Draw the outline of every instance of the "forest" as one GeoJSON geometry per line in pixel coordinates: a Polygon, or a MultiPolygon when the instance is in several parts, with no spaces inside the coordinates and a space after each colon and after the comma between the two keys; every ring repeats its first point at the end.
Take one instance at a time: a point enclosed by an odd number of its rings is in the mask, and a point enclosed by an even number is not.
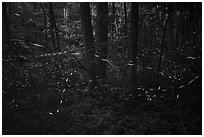
{"type": "Polygon", "coordinates": [[[9,135],[202,135],[202,2],[80,2],[2,2],[2,135],[9,135]]]}

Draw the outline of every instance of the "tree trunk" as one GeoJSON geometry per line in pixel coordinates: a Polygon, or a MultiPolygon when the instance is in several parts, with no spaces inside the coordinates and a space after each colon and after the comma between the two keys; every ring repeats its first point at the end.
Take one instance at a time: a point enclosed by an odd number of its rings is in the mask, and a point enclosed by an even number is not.
{"type": "Polygon", "coordinates": [[[170,33],[171,31],[170,36],[170,41],[169,45],[170,43],[170,48],[174,46],[172,45],[175,45],[174,36],[175,36],[174,33],[175,35],[174,26],[174,20],[176,20],[172,18],[170,25],[170,33]]]}
{"type": "Polygon", "coordinates": [[[53,6],[51,2],[49,4],[49,12],[50,26],[51,35],[52,41],[52,46],[53,52],[57,52],[57,49],[55,41],[55,32],[54,27],[53,14],[54,14],[53,11],[53,6]]]}
{"type": "Polygon", "coordinates": [[[103,2],[99,2],[98,4],[97,2],[97,51],[99,56],[97,60],[97,75],[101,78],[106,78],[106,65],[107,65],[105,60],[107,59],[108,47],[107,43],[108,41],[108,9],[108,3],[103,2]]]}
{"type": "Polygon", "coordinates": [[[58,31],[56,23],[54,14],[53,13],[53,18],[55,31],[57,43],[57,49],[60,53],[61,47],[60,49],[60,44],[59,40],[58,31]]]}
{"type": "Polygon", "coordinates": [[[180,16],[176,21],[177,22],[176,25],[177,23],[176,27],[177,26],[175,30],[175,63],[177,61],[177,57],[179,48],[179,43],[180,35],[179,37],[180,31],[180,26],[181,28],[180,24],[181,25],[179,20],[180,16]]]}
{"type": "Polygon", "coordinates": [[[139,34],[138,36],[139,30],[138,31],[139,23],[139,5],[140,4],[132,2],[134,3],[131,3],[131,7],[130,24],[130,60],[132,65],[130,67],[130,85],[129,85],[131,90],[132,90],[133,93],[135,93],[137,85],[137,66],[138,50],[138,40],[139,34]]]}
{"type": "Polygon", "coordinates": [[[189,7],[189,11],[188,26],[188,40],[187,38],[188,42],[187,51],[189,52],[187,52],[190,57],[191,53],[192,47],[191,48],[192,44],[192,40],[193,26],[192,28],[193,22],[193,8],[192,10],[193,3],[192,6],[189,7]]]}
{"type": "Polygon", "coordinates": [[[7,6],[8,6],[6,2],[3,2],[2,5],[2,14],[3,18],[2,23],[3,30],[2,37],[3,35],[2,43],[6,45],[4,45],[5,47],[9,46],[10,41],[9,26],[8,19],[7,6]]]}
{"type": "Polygon", "coordinates": [[[8,23],[10,27],[11,21],[11,15],[12,3],[10,3],[12,2],[8,3],[8,23]]]}
{"type": "Polygon", "coordinates": [[[43,7],[43,4],[41,2],[40,4],[43,15],[44,19],[45,30],[46,28],[45,35],[45,40],[46,38],[45,45],[47,49],[48,43],[48,38],[47,29],[48,31],[47,26],[47,20],[45,11],[43,7]]]}
{"type": "Polygon", "coordinates": [[[140,4],[139,7],[139,37],[138,41],[142,40],[144,38],[142,37],[143,31],[143,19],[142,8],[142,4],[140,4]]]}
{"type": "Polygon", "coordinates": [[[112,2],[112,13],[113,17],[112,22],[112,38],[116,35],[115,32],[116,34],[115,21],[115,4],[116,3],[112,2]]]}
{"type": "Polygon", "coordinates": [[[125,36],[127,36],[127,9],[126,2],[124,2],[124,12],[125,26],[125,36]]]}
{"type": "Polygon", "coordinates": [[[192,30],[193,40],[193,44],[192,42],[193,47],[191,48],[195,49],[197,47],[196,42],[197,41],[196,38],[197,33],[195,28],[195,24],[199,25],[196,23],[195,17],[196,13],[195,15],[195,6],[193,3],[191,8],[192,14],[192,30]]]}
{"type": "Polygon", "coordinates": [[[24,28],[25,26],[26,20],[24,15],[26,12],[26,4],[27,3],[23,2],[21,4],[21,9],[22,13],[24,13],[22,17],[21,18],[21,24],[24,28]]]}
{"type": "Polygon", "coordinates": [[[185,29],[186,31],[185,27],[186,29],[185,25],[186,27],[185,16],[183,12],[181,12],[180,18],[180,22],[181,26],[180,29],[180,48],[183,49],[184,49],[185,45],[185,43],[186,37],[185,36],[186,34],[185,29]]]}
{"type": "Polygon", "coordinates": [[[168,23],[170,16],[171,12],[168,13],[168,15],[167,19],[165,19],[166,17],[166,6],[168,5],[164,4],[163,21],[162,19],[163,29],[163,35],[161,43],[160,51],[160,55],[158,67],[157,77],[156,81],[156,85],[155,85],[157,89],[159,86],[158,82],[159,84],[159,76],[161,69],[162,60],[163,56],[163,51],[165,43],[166,32],[168,23]]]}
{"type": "MultiPolygon", "coordinates": [[[[94,43],[93,32],[91,20],[90,7],[90,3],[80,3],[80,12],[82,24],[83,34],[84,32],[85,51],[86,49],[85,54],[86,64],[87,70],[92,74],[89,74],[89,80],[95,80],[96,71],[95,56],[95,47],[94,43]]],[[[94,83],[93,81],[92,83],[94,83]]],[[[93,87],[92,85],[91,87],[93,87]]]]}

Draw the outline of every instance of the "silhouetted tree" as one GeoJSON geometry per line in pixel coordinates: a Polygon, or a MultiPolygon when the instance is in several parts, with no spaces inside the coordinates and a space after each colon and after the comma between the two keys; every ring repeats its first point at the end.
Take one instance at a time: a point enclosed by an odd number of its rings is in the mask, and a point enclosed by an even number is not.
{"type": "Polygon", "coordinates": [[[124,2],[124,16],[125,22],[124,20],[125,24],[125,32],[124,30],[125,33],[125,37],[127,34],[127,9],[126,2],[124,2]]]}
{"type": "Polygon", "coordinates": [[[112,19],[113,17],[112,22],[112,35],[114,38],[114,33],[116,33],[115,22],[115,4],[116,3],[112,2],[112,19]]]}
{"type": "Polygon", "coordinates": [[[138,39],[139,35],[138,37],[139,30],[138,32],[139,18],[139,4],[137,3],[131,3],[131,7],[130,24],[130,58],[132,66],[131,64],[130,67],[130,85],[129,85],[131,90],[134,92],[135,92],[137,83],[137,66],[138,50],[138,39]]]}
{"type": "Polygon", "coordinates": [[[171,14],[171,7],[170,3],[169,5],[166,3],[164,3],[163,6],[163,17],[162,21],[163,33],[162,40],[160,44],[160,54],[158,68],[156,83],[156,87],[158,88],[159,86],[159,82],[158,84],[159,80],[159,75],[161,70],[161,66],[163,57],[163,52],[165,44],[166,33],[167,29],[168,22],[171,14]],[[167,17],[165,16],[168,15],[167,17]]]}
{"type": "Polygon", "coordinates": [[[8,6],[6,2],[3,2],[2,5],[2,12],[3,18],[2,22],[3,32],[3,44],[6,44],[4,45],[9,46],[10,41],[9,28],[8,16],[7,9],[8,6]]]}
{"type": "Polygon", "coordinates": [[[91,21],[90,7],[90,3],[80,3],[80,10],[82,25],[84,35],[85,51],[85,57],[87,70],[89,71],[89,80],[91,80],[90,84],[93,84],[93,85],[88,86],[91,88],[91,91],[95,82],[96,69],[95,58],[95,47],[93,35],[93,31],[91,21]]]}
{"type": "Polygon", "coordinates": [[[52,41],[53,51],[55,52],[60,51],[59,39],[58,36],[56,24],[55,19],[53,8],[53,4],[51,1],[49,4],[49,11],[50,25],[51,33],[52,41]],[[55,36],[56,34],[57,44],[56,46],[55,40],[55,36]]]}
{"type": "Polygon", "coordinates": [[[48,38],[47,29],[48,31],[47,26],[47,20],[46,13],[43,6],[43,3],[40,3],[41,8],[43,15],[44,20],[45,32],[45,45],[47,48],[48,42],[48,38]]]}
{"type": "Polygon", "coordinates": [[[97,65],[97,75],[102,78],[106,78],[106,62],[105,60],[107,59],[108,47],[107,41],[108,41],[108,9],[108,3],[104,3],[101,2],[97,3],[97,49],[99,57],[98,56],[97,65]]]}
{"type": "Polygon", "coordinates": [[[52,48],[53,52],[56,52],[57,50],[55,40],[54,26],[53,15],[53,7],[52,3],[49,3],[49,12],[50,26],[51,35],[52,41],[52,48]]]}

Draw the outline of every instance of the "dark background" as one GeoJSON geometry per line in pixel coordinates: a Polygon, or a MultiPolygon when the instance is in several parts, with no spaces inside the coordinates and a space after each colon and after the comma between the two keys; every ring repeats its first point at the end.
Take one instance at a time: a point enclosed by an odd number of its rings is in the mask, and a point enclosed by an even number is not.
{"type": "Polygon", "coordinates": [[[77,134],[82,135],[86,134],[125,135],[164,134],[162,135],[202,134],[202,3],[131,3],[127,2],[93,3],[47,3],[43,2],[31,3],[4,3],[2,5],[2,23],[3,27],[2,54],[2,134],[77,134]]]}

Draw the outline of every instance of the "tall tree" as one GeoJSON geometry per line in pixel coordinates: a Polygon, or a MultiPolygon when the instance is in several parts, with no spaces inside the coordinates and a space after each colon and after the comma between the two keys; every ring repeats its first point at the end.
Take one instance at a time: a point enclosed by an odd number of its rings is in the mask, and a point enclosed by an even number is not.
{"type": "Polygon", "coordinates": [[[139,6],[139,40],[137,41],[140,41],[144,38],[142,37],[143,31],[143,10],[142,3],[140,3],[139,6]]]}
{"type": "Polygon", "coordinates": [[[138,40],[139,34],[138,36],[139,30],[138,31],[139,23],[139,4],[137,3],[132,2],[131,4],[131,8],[130,23],[130,36],[129,34],[130,40],[130,58],[132,65],[130,67],[130,86],[129,84],[131,91],[132,89],[133,93],[135,93],[137,82],[137,66],[138,50],[138,40]]]}
{"type": "Polygon", "coordinates": [[[55,41],[55,35],[54,24],[53,17],[54,17],[53,13],[54,15],[53,10],[53,6],[51,2],[49,4],[49,12],[50,26],[51,35],[52,43],[52,49],[54,53],[55,51],[56,53],[57,49],[55,41]]]}
{"type": "Polygon", "coordinates": [[[53,51],[55,52],[60,51],[59,39],[58,36],[56,24],[55,19],[53,8],[53,4],[51,1],[49,4],[49,12],[50,26],[52,41],[53,51]],[[57,44],[56,46],[55,40],[55,34],[56,36],[57,44]]]}
{"type": "Polygon", "coordinates": [[[127,34],[127,9],[126,2],[124,2],[124,13],[125,25],[125,37],[127,34]]]}
{"type": "Polygon", "coordinates": [[[169,24],[169,30],[170,28],[169,32],[170,30],[170,36],[169,41],[170,39],[169,43],[170,41],[170,45],[176,45],[175,42],[175,37],[174,39],[175,35],[175,30],[174,25],[175,23],[174,22],[176,19],[176,17],[172,17],[172,19],[169,24]]]}
{"type": "Polygon", "coordinates": [[[179,15],[178,17],[177,15],[176,23],[177,21],[175,32],[175,57],[174,55],[175,61],[177,60],[177,56],[178,50],[180,48],[179,45],[179,41],[180,43],[179,39],[181,39],[179,33],[180,35],[180,30],[181,26],[180,22],[180,18],[179,16],[180,16],[182,15],[179,15]]]}
{"type": "Polygon", "coordinates": [[[192,46],[192,42],[193,38],[192,40],[193,30],[193,11],[194,13],[193,8],[193,3],[191,3],[190,5],[189,3],[188,10],[189,14],[188,19],[188,36],[187,37],[188,43],[187,47],[188,45],[187,49],[189,49],[187,51],[189,56],[191,54],[192,46]]]}
{"type": "Polygon", "coordinates": [[[91,80],[90,86],[89,86],[91,89],[92,90],[94,84],[93,83],[95,83],[96,68],[95,59],[95,47],[93,35],[93,32],[91,20],[90,7],[90,3],[86,2],[88,3],[80,3],[80,12],[82,24],[82,26],[84,34],[85,50],[86,50],[85,53],[86,65],[87,69],[89,72],[89,80],[91,80]],[[93,84],[92,86],[91,83],[93,84]]]}
{"type": "MultiPolygon", "coordinates": [[[[197,33],[195,27],[196,22],[195,24],[196,21],[195,18],[196,13],[195,15],[195,8],[196,4],[192,4],[191,7],[191,12],[192,16],[191,14],[192,18],[192,30],[191,34],[192,32],[193,42],[192,43],[193,47],[191,48],[195,48],[196,46],[196,42],[197,40],[196,39],[197,35],[196,37],[197,33]]],[[[198,23],[197,22],[197,24],[198,24],[198,23]]]]}
{"type": "Polygon", "coordinates": [[[112,2],[112,18],[113,16],[112,25],[112,37],[114,37],[114,33],[116,33],[116,29],[115,26],[116,28],[115,23],[115,4],[116,3],[112,2]]]}
{"type": "Polygon", "coordinates": [[[186,21],[185,17],[186,19],[184,11],[181,11],[180,16],[180,46],[178,46],[182,49],[184,49],[184,47],[186,36],[186,21]]]}
{"type": "MultiPolygon", "coordinates": [[[[60,45],[58,33],[58,30],[55,19],[55,15],[53,18],[54,22],[55,34],[56,34],[57,46],[58,51],[60,51],[61,50],[60,45]]],[[[54,14],[53,13],[53,15],[54,15],[54,14]]]]}
{"type": "Polygon", "coordinates": [[[11,12],[12,6],[11,8],[12,4],[11,2],[9,3],[8,4],[8,23],[10,27],[11,19],[11,12]]]}
{"type": "Polygon", "coordinates": [[[101,78],[106,78],[106,65],[107,65],[105,61],[107,59],[108,47],[108,43],[107,45],[108,39],[108,3],[103,2],[99,2],[98,4],[97,2],[97,42],[97,49],[99,57],[98,56],[97,65],[97,75],[101,78]]]}
{"type": "Polygon", "coordinates": [[[43,15],[45,28],[45,45],[47,48],[48,42],[48,38],[47,29],[48,31],[47,26],[47,20],[46,13],[43,6],[43,3],[40,3],[41,8],[43,15]]]}
{"type": "Polygon", "coordinates": [[[9,46],[10,41],[9,28],[8,16],[7,9],[8,6],[6,2],[3,2],[2,5],[2,12],[3,18],[2,22],[3,32],[3,44],[6,44],[6,46],[9,46]]]}
{"type": "Polygon", "coordinates": [[[166,3],[164,3],[163,6],[163,17],[162,21],[163,33],[162,40],[160,44],[160,54],[158,68],[156,83],[156,86],[158,89],[159,85],[159,75],[161,70],[161,66],[163,57],[163,52],[165,44],[166,33],[167,29],[168,22],[170,18],[171,12],[172,8],[171,10],[171,5],[166,3]]]}

